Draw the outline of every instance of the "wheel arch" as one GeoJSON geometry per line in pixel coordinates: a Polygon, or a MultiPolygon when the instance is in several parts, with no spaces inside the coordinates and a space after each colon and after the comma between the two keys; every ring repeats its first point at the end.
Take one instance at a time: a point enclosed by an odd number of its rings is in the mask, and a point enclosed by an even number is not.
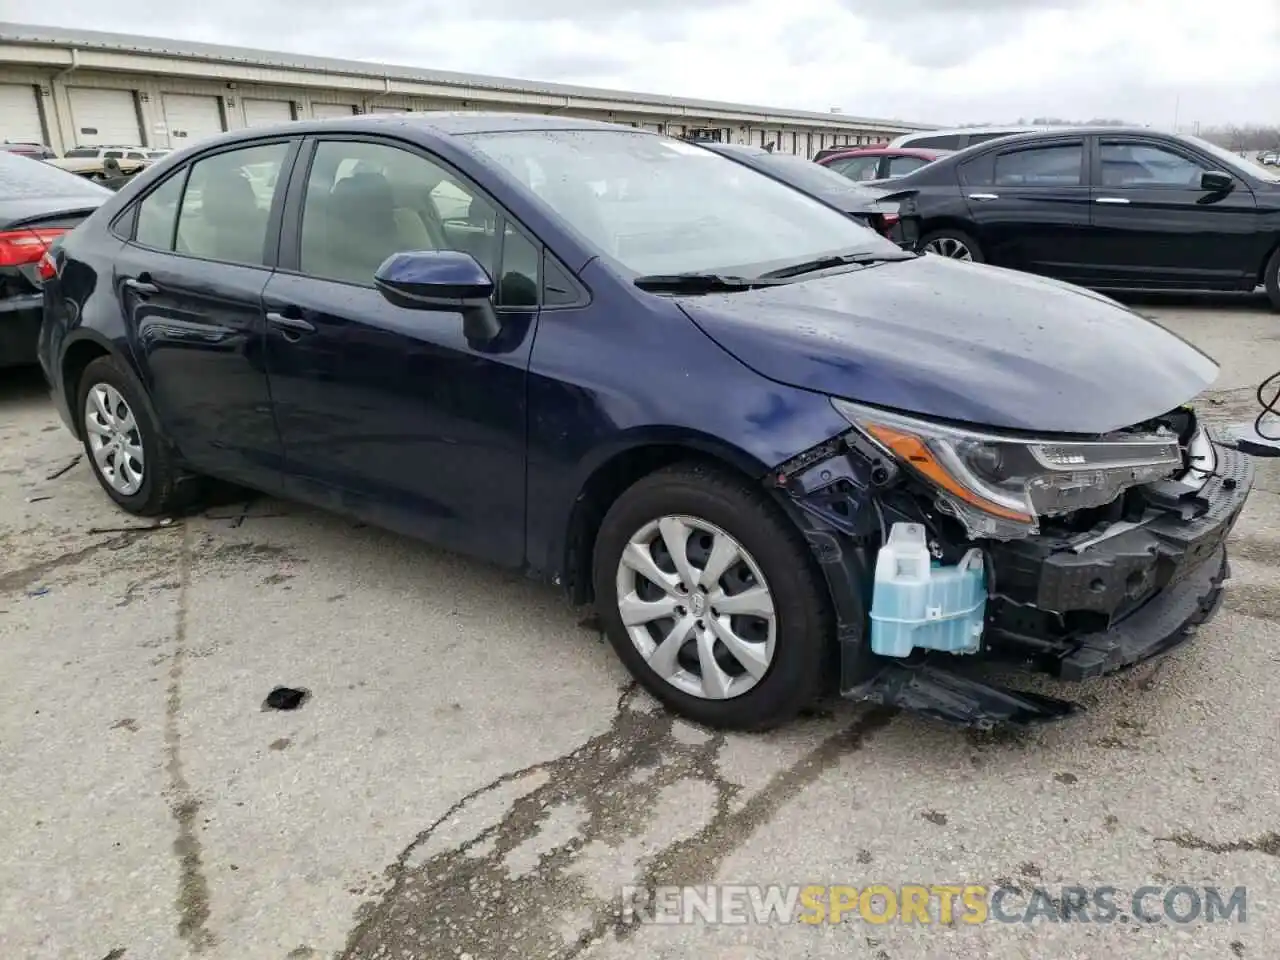
{"type": "Polygon", "coordinates": [[[1268,246],[1262,258],[1256,274],[1257,284],[1262,286],[1265,282],[1266,270],[1272,259],[1280,249],[1280,234],[1272,238],[1272,243],[1268,246]]]}
{"type": "Polygon", "coordinates": [[[976,223],[952,214],[930,217],[920,224],[920,237],[922,242],[928,235],[944,230],[954,230],[966,234],[979,243],[983,243],[982,232],[976,223]]]}
{"type": "Polygon", "coordinates": [[[105,356],[113,357],[132,370],[133,366],[128,357],[115,348],[106,338],[89,329],[81,328],[64,345],[59,362],[60,390],[70,416],[73,430],[78,439],[83,439],[77,398],[80,381],[84,371],[95,359],[105,356]]]}
{"type": "Polygon", "coordinates": [[[562,585],[574,604],[590,603],[594,600],[591,572],[594,543],[601,524],[610,506],[627,489],[645,476],[678,463],[700,463],[723,471],[749,484],[758,484],[772,467],[745,451],[708,435],[683,431],[645,431],[630,436],[601,455],[585,470],[583,479],[577,486],[562,546],[558,553],[562,585]]]}

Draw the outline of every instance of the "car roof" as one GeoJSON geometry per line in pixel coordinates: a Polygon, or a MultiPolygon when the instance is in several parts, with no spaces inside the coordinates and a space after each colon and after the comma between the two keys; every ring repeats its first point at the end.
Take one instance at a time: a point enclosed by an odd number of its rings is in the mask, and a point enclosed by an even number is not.
{"type": "Polygon", "coordinates": [[[839,156],[872,155],[879,155],[912,156],[924,158],[929,158],[954,151],[937,148],[892,147],[883,145],[879,146],[865,146],[839,151],[839,156]]]}
{"type": "Polygon", "coordinates": [[[373,133],[409,130],[430,136],[452,136],[483,133],[566,130],[591,130],[624,132],[655,136],[659,134],[626,125],[572,117],[501,112],[469,111],[440,111],[432,112],[381,113],[292,121],[237,130],[201,141],[201,145],[224,145],[266,137],[286,135],[319,134],[335,129],[351,132],[373,133]]]}
{"type": "Polygon", "coordinates": [[[1074,136],[1119,136],[1150,137],[1164,139],[1180,139],[1176,134],[1144,127],[1104,125],[1082,125],[1080,126],[1066,126],[1015,133],[1006,136],[983,141],[965,149],[964,153],[995,145],[1005,145],[1074,136]]]}

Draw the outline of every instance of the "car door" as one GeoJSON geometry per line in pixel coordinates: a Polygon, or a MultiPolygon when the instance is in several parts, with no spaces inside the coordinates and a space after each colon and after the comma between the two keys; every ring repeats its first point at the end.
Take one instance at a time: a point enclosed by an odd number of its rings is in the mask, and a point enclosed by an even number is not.
{"type": "Polygon", "coordinates": [[[299,144],[291,138],[256,142],[200,156],[164,179],[131,208],[126,241],[116,259],[114,285],[135,340],[158,416],[185,458],[200,471],[252,486],[271,490],[279,482],[283,450],[273,417],[263,352],[265,327],[262,293],[272,273],[284,192],[266,185],[267,179],[288,171],[299,144]]]}
{"type": "Polygon", "coordinates": [[[979,155],[959,166],[961,186],[979,242],[989,262],[1067,280],[1079,280],[1084,270],[1080,244],[1090,222],[1086,143],[1082,136],[1019,143],[979,155]]]}
{"type": "Polygon", "coordinates": [[[1202,190],[1201,173],[1221,170],[1221,165],[1183,145],[1139,136],[1098,136],[1094,163],[1089,254],[1102,278],[1118,285],[1233,289],[1241,285],[1247,272],[1257,270],[1257,207],[1249,185],[1233,175],[1234,186],[1229,192],[1202,190]]]}
{"type": "Polygon", "coordinates": [[[309,174],[292,178],[280,266],[264,293],[270,330],[267,355],[272,395],[285,448],[288,484],[297,497],[366,517],[369,521],[500,563],[516,566],[524,559],[526,374],[539,301],[541,252],[538,243],[474,185],[434,157],[403,144],[371,138],[319,138],[307,143],[309,174]],[[504,329],[496,342],[469,343],[460,314],[393,307],[373,286],[374,271],[392,253],[436,249],[467,251],[496,278],[495,304],[504,329]]]}

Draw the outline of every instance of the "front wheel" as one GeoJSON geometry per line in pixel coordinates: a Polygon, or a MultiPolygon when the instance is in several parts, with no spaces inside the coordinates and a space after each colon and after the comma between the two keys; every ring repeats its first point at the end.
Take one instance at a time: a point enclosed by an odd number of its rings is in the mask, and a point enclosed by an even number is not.
{"type": "Polygon", "coordinates": [[[695,464],[661,470],[637,482],[614,503],[602,523],[594,551],[594,582],[597,607],[612,647],[635,678],[653,695],[678,714],[715,728],[766,729],[789,720],[821,695],[825,679],[831,676],[834,648],[826,595],[804,540],[779,507],[762,492],[718,470],[695,464]]]}

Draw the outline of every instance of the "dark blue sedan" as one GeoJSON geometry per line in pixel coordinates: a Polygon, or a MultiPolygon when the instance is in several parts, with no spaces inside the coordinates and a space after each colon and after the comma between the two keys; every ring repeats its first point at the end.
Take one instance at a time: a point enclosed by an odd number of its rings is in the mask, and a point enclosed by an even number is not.
{"type": "Polygon", "coordinates": [[[1171,648],[1214,610],[1227,569],[1223,544],[1252,484],[1248,462],[1214,443],[1185,403],[1216,377],[1215,362],[1114,301],[1048,280],[909,252],[790,186],[705,149],[635,129],[562,118],[476,114],[354,117],[234,132],[165,158],[124,187],[46,257],[40,358],[62,417],[80,439],[106,493],[125,510],[147,516],[184,510],[213,477],[329,508],[562,585],[576,602],[594,601],[615,650],[639,681],[677,712],[715,726],[758,728],[784,721],[829,690],[972,724],[1062,716],[1072,705],[1003,689],[951,668],[966,658],[1009,655],[1062,677],[1093,677],[1171,648]]]}

